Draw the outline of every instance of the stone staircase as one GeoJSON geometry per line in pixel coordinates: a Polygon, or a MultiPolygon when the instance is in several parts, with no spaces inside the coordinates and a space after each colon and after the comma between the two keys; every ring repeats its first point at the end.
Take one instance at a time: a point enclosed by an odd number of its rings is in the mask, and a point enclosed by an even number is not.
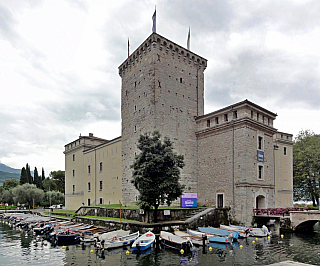
{"type": "Polygon", "coordinates": [[[207,210],[202,208],[198,208],[193,210],[192,210],[190,213],[186,214],[183,220],[186,220],[184,221],[188,220],[193,217],[196,216],[205,210],[207,210]]]}

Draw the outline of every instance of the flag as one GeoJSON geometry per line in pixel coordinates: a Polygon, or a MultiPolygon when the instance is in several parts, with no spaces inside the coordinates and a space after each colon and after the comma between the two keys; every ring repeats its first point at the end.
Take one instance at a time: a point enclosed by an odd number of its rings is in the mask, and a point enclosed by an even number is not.
{"type": "Polygon", "coordinates": [[[129,51],[129,45],[130,47],[129,42],[129,36],[128,39],[128,58],[130,54],[129,51]]]}
{"type": "Polygon", "coordinates": [[[190,50],[190,26],[189,29],[187,41],[187,49],[190,50]]]}
{"type": "Polygon", "coordinates": [[[156,33],[156,10],[155,10],[153,15],[152,18],[153,21],[152,32],[156,33]]]}

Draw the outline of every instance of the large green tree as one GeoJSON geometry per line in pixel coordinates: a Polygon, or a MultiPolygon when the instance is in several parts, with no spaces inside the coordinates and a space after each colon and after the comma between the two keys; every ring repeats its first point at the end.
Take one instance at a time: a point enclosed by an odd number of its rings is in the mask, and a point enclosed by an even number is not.
{"type": "Polygon", "coordinates": [[[12,192],[10,192],[11,189],[19,185],[20,183],[20,181],[16,179],[9,179],[5,180],[0,188],[0,201],[3,201],[7,203],[12,204],[13,202],[13,197],[12,192]]]}
{"type": "Polygon", "coordinates": [[[301,200],[312,201],[314,206],[319,205],[320,183],[320,135],[315,134],[309,130],[304,130],[306,131],[301,131],[295,139],[293,146],[293,159],[294,191],[294,200],[301,200]]]}
{"type": "Polygon", "coordinates": [[[64,194],[65,192],[65,171],[57,170],[59,171],[51,171],[49,175],[50,179],[54,180],[56,184],[56,189],[60,192],[64,194]]]}
{"type": "Polygon", "coordinates": [[[65,201],[65,197],[64,194],[58,191],[49,191],[44,194],[44,197],[41,203],[42,206],[46,206],[48,207],[52,205],[57,205],[59,204],[64,205],[65,201]]]}
{"type": "Polygon", "coordinates": [[[21,171],[20,182],[21,186],[22,185],[26,183],[29,183],[27,172],[25,167],[23,167],[21,171]]]}
{"type": "Polygon", "coordinates": [[[58,189],[57,190],[57,185],[55,180],[51,179],[49,177],[47,178],[42,181],[42,185],[43,189],[45,192],[52,191],[57,191],[58,189]]]}
{"type": "Polygon", "coordinates": [[[31,184],[33,184],[33,178],[31,174],[30,167],[27,162],[26,166],[26,170],[28,179],[28,183],[31,184]]]}
{"type": "Polygon", "coordinates": [[[34,169],[34,177],[33,182],[37,187],[38,188],[42,188],[42,179],[38,172],[37,167],[36,166],[34,169]]]}
{"type": "Polygon", "coordinates": [[[157,211],[160,205],[167,204],[168,206],[182,194],[184,186],[179,183],[180,171],[184,166],[184,159],[183,155],[177,155],[174,151],[173,143],[166,136],[162,143],[161,136],[158,130],[151,133],[140,135],[137,147],[141,151],[135,158],[133,165],[131,165],[133,178],[132,182],[140,194],[138,204],[141,208],[148,211],[153,207],[154,213],[154,222],[157,222],[157,211]]]}
{"type": "Polygon", "coordinates": [[[36,187],[36,185],[32,184],[27,184],[26,182],[26,184],[18,186],[12,189],[13,199],[15,203],[25,204],[30,207],[33,206],[33,199],[35,203],[38,206],[42,200],[44,196],[44,191],[36,187]]]}

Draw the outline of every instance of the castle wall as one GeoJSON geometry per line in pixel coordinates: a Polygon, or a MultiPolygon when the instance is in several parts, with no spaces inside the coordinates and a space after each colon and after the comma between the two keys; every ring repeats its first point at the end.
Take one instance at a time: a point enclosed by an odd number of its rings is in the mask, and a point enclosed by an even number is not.
{"type": "MultiPolygon", "coordinates": [[[[199,186],[198,193],[199,205],[218,207],[230,207],[234,218],[247,224],[251,224],[252,214],[252,209],[256,207],[258,198],[259,207],[270,207],[274,206],[274,172],[273,141],[272,137],[275,129],[266,124],[264,120],[259,122],[251,117],[251,111],[252,107],[250,102],[246,101],[202,117],[197,120],[199,130],[197,133],[198,138],[199,164],[199,186]],[[258,161],[258,151],[264,153],[264,160],[258,161]],[[213,123],[210,121],[216,121],[216,117],[219,117],[219,123],[213,123]],[[258,173],[261,165],[262,173],[258,173]]],[[[272,114],[268,114],[269,118],[273,120],[276,115],[272,114]]]]}
{"type": "Polygon", "coordinates": [[[197,192],[197,142],[195,133],[196,129],[195,116],[203,114],[204,80],[203,72],[206,66],[206,60],[156,34],[152,34],[119,68],[119,72],[122,79],[122,151],[123,155],[122,162],[122,172],[123,200],[124,204],[131,204],[136,201],[138,193],[130,181],[132,180],[132,171],[130,167],[133,163],[135,154],[139,152],[137,148],[137,142],[139,135],[159,129],[162,137],[167,136],[174,142],[175,152],[184,156],[186,165],[181,173],[181,183],[186,185],[186,192],[197,192]]]}

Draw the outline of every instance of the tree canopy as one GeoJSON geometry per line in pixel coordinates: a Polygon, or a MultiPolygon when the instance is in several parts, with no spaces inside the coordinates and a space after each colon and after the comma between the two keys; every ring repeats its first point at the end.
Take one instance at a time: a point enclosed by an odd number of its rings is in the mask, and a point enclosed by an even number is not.
{"type": "Polygon", "coordinates": [[[13,199],[14,203],[26,204],[31,207],[33,204],[33,199],[35,202],[35,204],[39,204],[43,198],[44,194],[43,190],[40,189],[35,186],[37,185],[25,183],[27,184],[18,186],[12,189],[13,199]]]}
{"type": "Polygon", "coordinates": [[[294,200],[301,200],[312,201],[314,206],[320,203],[318,201],[320,190],[320,147],[320,135],[315,134],[309,130],[300,131],[293,144],[293,154],[294,196],[294,200]]]}
{"type": "Polygon", "coordinates": [[[57,190],[64,194],[65,192],[65,171],[57,170],[59,171],[51,171],[49,175],[49,179],[50,178],[55,181],[56,190],[57,190]]]}
{"type": "Polygon", "coordinates": [[[184,159],[183,155],[177,155],[174,151],[173,143],[171,142],[169,138],[165,137],[162,144],[160,132],[155,131],[152,133],[146,133],[139,136],[137,148],[141,151],[135,158],[134,163],[130,166],[133,170],[132,174],[133,178],[131,182],[140,193],[139,197],[138,204],[142,209],[147,210],[154,208],[154,222],[157,222],[157,211],[159,206],[166,203],[169,207],[172,202],[182,195],[184,186],[179,183],[180,175],[180,171],[184,166],[184,159]]]}

